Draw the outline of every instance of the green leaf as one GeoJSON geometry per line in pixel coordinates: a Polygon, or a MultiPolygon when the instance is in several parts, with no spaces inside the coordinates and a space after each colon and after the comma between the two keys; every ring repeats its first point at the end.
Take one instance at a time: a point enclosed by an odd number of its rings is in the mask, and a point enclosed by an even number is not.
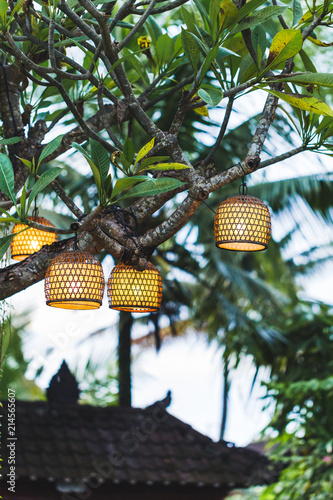
{"type": "Polygon", "coordinates": [[[244,18],[235,28],[230,31],[229,36],[233,35],[246,29],[254,27],[260,25],[265,22],[282,14],[287,10],[287,7],[273,6],[269,6],[271,7],[266,7],[256,12],[251,16],[244,18]]]}
{"type": "Polygon", "coordinates": [[[107,177],[110,166],[110,158],[109,154],[102,144],[90,138],[89,143],[90,143],[91,157],[93,162],[97,167],[100,173],[102,184],[105,182],[107,177]]]}
{"type": "MultiPolygon", "coordinates": [[[[149,77],[145,67],[141,59],[136,56],[135,53],[130,52],[127,48],[123,48],[123,52],[127,58],[129,63],[133,66],[134,70],[138,73],[146,86],[150,85],[149,77]]],[[[117,64],[121,61],[117,61],[114,65],[119,65],[117,64]]],[[[138,51],[142,53],[142,50],[138,51]]]]}
{"type": "Polygon", "coordinates": [[[7,15],[8,8],[8,4],[6,0],[0,0],[0,17],[4,20],[6,19],[7,15]]]}
{"type": "Polygon", "coordinates": [[[129,164],[132,164],[134,158],[135,152],[133,143],[129,137],[127,137],[124,143],[123,153],[129,164]]]}
{"type": "Polygon", "coordinates": [[[257,67],[253,60],[252,56],[248,53],[241,59],[241,60],[238,77],[238,83],[242,83],[247,81],[252,78],[257,74],[257,67]]]}
{"type": "Polygon", "coordinates": [[[302,35],[300,30],[286,29],[278,32],[274,37],[271,45],[269,54],[267,62],[265,68],[265,73],[267,70],[276,68],[280,64],[288,59],[293,57],[302,49],[303,41],[302,35]]]}
{"type": "Polygon", "coordinates": [[[238,10],[236,6],[233,2],[232,0],[222,0],[220,3],[219,8],[220,6],[219,15],[219,25],[220,31],[222,31],[226,29],[232,25],[237,20],[238,16],[238,10]]]}
{"type": "Polygon", "coordinates": [[[10,138],[5,138],[0,140],[0,145],[10,145],[15,144],[22,141],[24,139],[20,137],[12,137],[10,138]]]}
{"type": "Polygon", "coordinates": [[[223,97],[223,91],[217,88],[210,88],[208,89],[199,89],[198,94],[201,98],[203,100],[208,104],[213,107],[217,106],[222,99],[223,97]]]}
{"type": "Polygon", "coordinates": [[[261,59],[265,54],[266,49],[267,45],[266,34],[265,30],[260,26],[261,25],[257,26],[253,29],[251,39],[252,37],[252,43],[258,55],[258,49],[259,47],[261,53],[261,57],[259,58],[258,56],[258,61],[260,64],[261,59]]]}
{"type": "Polygon", "coordinates": [[[73,147],[83,155],[87,161],[92,171],[94,178],[98,191],[99,197],[101,194],[101,187],[102,185],[101,180],[101,176],[98,167],[94,164],[92,160],[82,146],[75,142],[74,143],[73,141],[72,146],[73,147]]]}
{"type": "Polygon", "coordinates": [[[286,93],[276,91],[269,89],[267,89],[268,92],[283,100],[291,105],[303,110],[322,115],[327,116],[333,117],[333,110],[325,103],[312,96],[304,95],[300,94],[286,93]]]}
{"type": "MultiPolygon", "coordinates": [[[[0,238],[0,259],[4,256],[10,246],[12,240],[17,233],[13,234],[11,234],[0,238]]],[[[20,232],[22,232],[21,230],[20,232]]]]}
{"type": "Polygon", "coordinates": [[[194,13],[192,9],[189,8],[191,7],[181,6],[181,17],[183,21],[184,21],[186,25],[188,30],[193,31],[195,30],[196,23],[194,13]]]}
{"type": "Polygon", "coordinates": [[[154,164],[168,160],[170,158],[167,156],[154,156],[143,160],[139,168],[139,171],[141,171],[145,169],[151,165],[154,164]]]}
{"type": "Polygon", "coordinates": [[[112,199],[118,194],[128,188],[140,182],[147,181],[148,177],[146,176],[134,176],[132,177],[124,177],[120,179],[117,180],[113,189],[111,199],[112,199]]]}
{"type": "Polygon", "coordinates": [[[0,153],[0,190],[8,197],[12,200],[16,206],[16,201],[14,187],[14,174],[12,165],[10,159],[4,154],[0,153]]]}
{"type": "Polygon", "coordinates": [[[184,164],[178,163],[169,162],[171,163],[160,163],[153,165],[151,165],[149,169],[152,170],[179,170],[191,168],[192,167],[184,164]]]}
{"type": "Polygon", "coordinates": [[[160,67],[161,66],[169,62],[173,54],[174,48],[174,44],[172,40],[168,34],[164,34],[157,40],[156,47],[156,52],[158,59],[160,67]]]}
{"type": "Polygon", "coordinates": [[[304,50],[303,48],[299,53],[300,56],[304,65],[305,70],[310,72],[315,73],[317,72],[316,68],[312,62],[310,58],[304,50]]]}
{"type": "Polygon", "coordinates": [[[252,0],[250,1],[245,3],[245,5],[239,9],[238,15],[237,22],[239,22],[245,17],[266,2],[266,0],[252,0]]]}
{"type": "Polygon", "coordinates": [[[39,167],[41,163],[45,158],[51,154],[60,146],[63,136],[62,134],[54,139],[44,147],[42,152],[39,158],[37,168],[39,167]]]}
{"type": "Polygon", "coordinates": [[[27,191],[26,189],[26,185],[24,185],[20,199],[20,212],[21,218],[25,219],[26,213],[26,195],[27,191]]]}
{"type": "MultiPolygon", "coordinates": [[[[6,217],[0,217],[0,222],[3,223],[19,223],[20,221],[20,220],[16,218],[9,215],[6,217]]],[[[0,211],[3,212],[1,209],[0,211]]]]}
{"type": "Polygon", "coordinates": [[[218,53],[216,57],[217,63],[226,57],[232,56],[237,57],[241,57],[240,55],[233,51],[224,47],[220,47],[218,53]]]}
{"type": "Polygon", "coordinates": [[[23,0],[18,0],[20,1],[17,1],[12,11],[11,12],[10,17],[10,21],[11,21],[15,18],[15,14],[21,9],[22,3],[23,0]]]}
{"type": "Polygon", "coordinates": [[[213,62],[214,60],[217,56],[220,50],[219,46],[217,45],[211,49],[208,53],[202,66],[200,72],[200,82],[202,81],[213,62]]]}
{"type": "Polygon", "coordinates": [[[196,77],[199,62],[200,60],[200,48],[197,42],[193,36],[187,31],[182,28],[181,34],[181,38],[184,52],[188,59],[193,69],[194,75],[196,77]]]}
{"type": "Polygon", "coordinates": [[[212,25],[207,12],[200,0],[194,0],[194,4],[195,4],[198,10],[201,14],[202,18],[206,23],[207,27],[211,29],[212,25]]]}
{"type": "Polygon", "coordinates": [[[278,80],[278,81],[294,83],[307,86],[308,85],[316,85],[326,87],[333,87],[333,73],[305,73],[301,74],[283,78],[278,80]]]}
{"type": "Polygon", "coordinates": [[[155,137],[144,146],[140,150],[137,155],[134,165],[135,166],[138,162],[139,161],[146,156],[149,151],[154,147],[155,139],[155,137]]]}
{"type": "Polygon", "coordinates": [[[300,0],[293,0],[293,25],[296,25],[301,19],[303,15],[303,10],[300,2],[298,1],[300,0]]]}
{"type": "Polygon", "coordinates": [[[135,197],[139,197],[152,196],[156,195],[176,189],[185,184],[177,179],[169,178],[159,178],[155,179],[150,179],[143,183],[134,187],[130,192],[122,197],[122,199],[126,198],[135,197]]]}
{"type": "Polygon", "coordinates": [[[153,45],[155,45],[158,39],[162,34],[163,36],[163,32],[160,26],[156,21],[153,16],[149,16],[147,19],[146,24],[150,36],[152,40],[153,45]]]}
{"type": "Polygon", "coordinates": [[[32,167],[32,162],[22,158],[18,157],[22,162],[30,171],[31,173],[32,167]]]}
{"type": "Polygon", "coordinates": [[[37,195],[47,186],[61,173],[62,169],[63,168],[57,167],[50,169],[43,173],[39,178],[33,187],[28,199],[28,203],[27,210],[28,210],[32,202],[37,195]]]}
{"type": "Polygon", "coordinates": [[[211,29],[211,34],[214,39],[216,39],[216,34],[217,36],[219,29],[218,24],[219,18],[218,20],[219,10],[219,1],[217,0],[210,0],[209,9],[209,17],[211,21],[212,28],[211,29]]]}

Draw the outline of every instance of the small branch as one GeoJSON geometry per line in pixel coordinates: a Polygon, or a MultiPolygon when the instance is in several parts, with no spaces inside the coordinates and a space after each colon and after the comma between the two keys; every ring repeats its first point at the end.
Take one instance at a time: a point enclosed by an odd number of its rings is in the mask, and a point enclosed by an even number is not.
{"type": "Polygon", "coordinates": [[[139,238],[139,243],[145,248],[154,249],[158,246],[172,237],[188,222],[200,204],[200,201],[193,199],[189,194],[178,208],[173,213],[169,218],[153,229],[147,231],[144,235],[139,238]]]}
{"type": "Polygon", "coordinates": [[[29,219],[28,219],[23,223],[28,226],[42,231],[59,234],[73,234],[73,230],[69,229],[65,229],[47,226],[44,225],[33,221],[29,219]]]}
{"type": "Polygon", "coordinates": [[[270,94],[268,96],[254,135],[245,160],[245,166],[249,171],[245,170],[245,173],[251,173],[252,169],[251,163],[255,163],[258,167],[260,161],[259,157],[269,129],[275,117],[275,113],[278,102],[278,98],[270,94]]]}
{"type": "MultiPolygon", "coordinates": [[[[194,78],[193,76],[187,78],[173,87],[173,88],[167,91],[156,98],[148,102],[144,107],[145,111],[149,109],[162,100],[166,99],[171,95],[172,95],[183,88],[187,85],[193,82],[194,78]]],[[[143,98],[147,96],[146,95],[144,91],[141,96],[138,99],[139,102],[143,101],[143,98]]]]}
{"type": "MultiPolygon", "coordinates": [[[[279,15],[278,18],[283,29],[289,29],[289,27],[286,22],[283,16],[281,15],[279,15]]],[[[277,0],[272,0],[273,5],[277,6],[277,0]]]]}
{"type": "Polygon", "coordinates": [[[118,46],[121,51],[138,32],[139,31],[149,15],[151,14],[153,10],[157,0],[151,0],[148,7],[144,12],[144,13],[139,20],[135,25],[135,26],[124,39],[120,42],[119,46],[118,46]]]}
{"type": "Polygon", "coordinates": [[[303,40],[305,40],[312,32],[317,26],[319,26],[322,20],[326,15],[327,14],[327,10],[323,9],[323,11],[307,28],[306,27],[302,33],[303,40]]]}
{"type": "Polygon", "coordinates": [[[213,147],[212,147],[210,152],[204,161],[205,164],[210,162],[213,158],[226,132],[227,127],[230,117],[232,109],[234,98],[234,96],[229,97],[229,98],[224,117],[221,127],[220,132],[213,147]]]}
{"type": "Polygon", "coordinates": [[[110,138],[119,150],[123,151],[123,145],[113,132],[109,124],[109,122],[103,101],[103,87],[101,84],[98,88],[98,92],[97,96],[98,100],[98,104],[102,120],[105,128],[110,138]]]}
{"type": "Polygon", "coordinates": [[[280,155],[261,162],[257,168],[258,169],[264,168],[266,167],[285,160],[307,150],[308,149],[306,145],[303,145],[299,147],[291,150],[285,153],[280,155]]]}
{"type": "MultiPolygon", "coordinates": [[[[170,11],[188,2],[190,0],[176,0],[176,1],[168,3],[167,5],[160,7],[157,8],[152,11],[152,14],[157,14],[165,12],[170,11]]],[[[134,14],[142,15],[145,11],[142,9],[133,9],[131,12],[134,14]]]]}
{"type": "Polygon", "coordinates": [[[57,179],[50,184],[53,189],[58,196],[64,203],[73,214],[79,219],[84,215],[84,214],[68,195],[66,193],[62,187],[57,179]]]}
{"type": "Polygon", "coordinates": [[[124,19],[127,15],[129,10],[135,2],[135,0],[128,0],[122,4],[119,9],[114,18],[111,20],[109,28],[110,34],[114,28],[120,20],[124,19]]]}
{"type": "MultiPolygon", "coordinates": [[[[14,205],[14,203],[10,200],[6,201],[0,201],[0,206],[2,209],[7,210],[13,207],[14,205]]],[[[19,205],[20,203],[20,197],[16,198],[16,204],[19,205]]],[[[31,189],[27,191],[26,196],[27,197],[29,196],[32,190],[33,189],[31,189]]]]}

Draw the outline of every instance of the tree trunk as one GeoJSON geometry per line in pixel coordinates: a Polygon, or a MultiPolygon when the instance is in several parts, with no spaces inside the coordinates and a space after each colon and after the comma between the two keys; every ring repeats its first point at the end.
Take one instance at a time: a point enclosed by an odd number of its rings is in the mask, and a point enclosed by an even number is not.
{"type": "Polygon", "coordinates": [[[223,357],[224,364],[223,369],[223,392],[222,415],[221,426],[220,437],[220,441],[222,441],[223,440],[226,428],[227,419],[228,405],[228,396],[230,387],[229,378],[229,356],[224,356],[226,357],[223,357]]]}
{"type": "Polygon", "coordinates": [[[118,359],[118,375],[119,397],[119,406],[127,407],[131,407],[131,331],[133,323],[133,318],[130,312],[120,312],[119,321],[118,359]]]}

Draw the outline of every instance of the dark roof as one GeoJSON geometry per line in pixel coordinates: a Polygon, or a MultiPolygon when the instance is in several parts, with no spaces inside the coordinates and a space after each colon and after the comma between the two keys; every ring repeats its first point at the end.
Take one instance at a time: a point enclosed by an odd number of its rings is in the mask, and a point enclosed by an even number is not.
{"type": "MultiPolygon", "coordinates": [[[[255,451],[244,448],[238,448],[225,442],[214,442],[167,412],[166,407],[170,402],[170,393],[167,398],[145,409],[113,407],[95,407],[68,402],[60,404],[58,396],[50,402],[34,402],[16,401],[16,474],[19,479],[44,480],[55,481],[61,491],[71,491],[78,482],[85,482],[93,476],[101,482],[136,484],[164,484],[210,486],[233,488],[272,482],[271,474],[268,470],[268,459],[255,451]]],[[[7,422],[7,403],[4,403],[4,422],[7,422]]],[[[6,424],[2,439],[7,443],[6,424]]],[[[7,460],[3,460],[5,474],[7,460]]],[[[75,391],[72,386],[71,393],[75,395],[75,391]]]]}
{"type": "MultiPolygon", "coordinates": [[[[85,405],[75,405],[66,407],[51,405],[46,402],[26,402],[18,401],[16,405],[16,473],[19,478],[42,479],[70,482],[79,478],[84,481],[92,472],[100,475],[102,480],[110,480],[117,483],[123,481],[133,484],[138,482],[170,484],[223,485],[243,487],[253,484],[261,484],[270,479],[267,470],[268,460],[254,451],[229,445],[225,442],[215,443],[168,413],[161,402],[146,409],[111,407],[102,408],[85,405]]],[[[8,437],[4,434],[3,443],[8,437]]]]}

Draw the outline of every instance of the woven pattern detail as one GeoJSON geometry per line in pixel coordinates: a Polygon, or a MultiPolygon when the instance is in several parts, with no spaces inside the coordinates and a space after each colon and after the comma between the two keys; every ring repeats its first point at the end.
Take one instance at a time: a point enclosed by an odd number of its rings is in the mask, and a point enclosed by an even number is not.
{"type": "Polygon", "coordinates": [[[137,271],[131,266],[120,263],[114,267],[109,278],[107,286],[107,293],[109,301],[109,307],[120,311],[139,312],[151,312],[159,310],[162,298],[162,280],[157,268],[149,262],[147,268],[143,271],[137,271]]]}
{"type": "Polygon", "coordinates": [[[96,309],[100,307],[102,302],[104,287],[104,276],[101,264],[96,258],[87,252],[79,251],[68,251],[54,258],[46,271],[44,288],[45,290],[46,304],[55,307],[70,309],[96,309]]]}
{"type": "MultiPolygon", "coordinates": [[[[30,255],[40,250],[45,245],[50,245],[56,241],[58,236],[54,233],[36,229],[34,228],[30,228],[14,237],[10,245],[11,255],[14,260],[22,261],[30,255]]],[[[28,219],[37,223],[54,228],[54,225],[48,220],[42,217],[28,217],[28,219]]],[[[13,227],[12,234],[18,233],[29,226],[19,223],[13,227]]]]}
{"type": "Polygon", "coordinates": [[[247,251],[255,251],[267,249],[269,239],[271,235],[271,220],[269,211],[266,205],[259,199],[255,197],[244,195],[230,197],[220,204],[217,210],[214,221],[214,231],[216,243],[218,247],[230,250],[247,251]]]}

